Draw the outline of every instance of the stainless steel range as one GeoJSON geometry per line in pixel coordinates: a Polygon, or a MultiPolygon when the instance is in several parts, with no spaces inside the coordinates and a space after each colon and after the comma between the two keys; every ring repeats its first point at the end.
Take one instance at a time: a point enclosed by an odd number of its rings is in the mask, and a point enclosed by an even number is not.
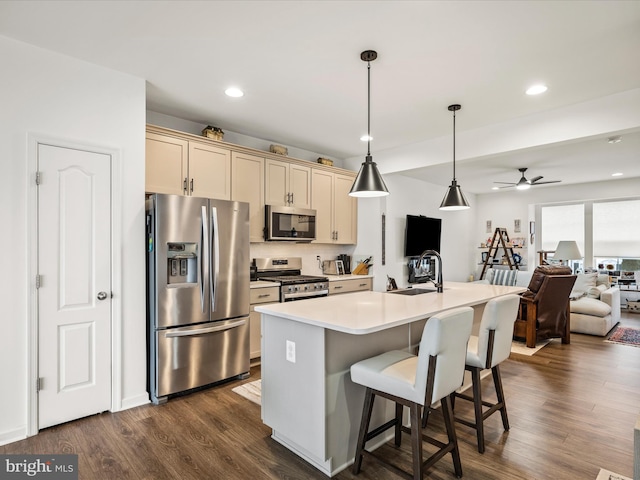
{"type": "Polygon", "coordinates": [[[254,263],[256,270],[256,276],[258,280],[280,282],[281,286],[280,291],[280,302],[300,300],[318,297],[327,296],[329,292],[329,287],[328,278],[320,276],[301,275],[301,271],[302,261],[300,257],[280,257],[276,258],[255,258],[254,263]]]}

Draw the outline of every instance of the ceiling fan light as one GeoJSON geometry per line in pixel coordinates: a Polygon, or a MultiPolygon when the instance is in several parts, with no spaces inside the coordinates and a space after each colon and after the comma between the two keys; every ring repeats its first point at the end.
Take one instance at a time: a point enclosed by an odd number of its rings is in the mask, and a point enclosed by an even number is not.
{"type": "Polygon", "coordinates": [[[516,187],[516,189],[521,190],[527,190],[532,186],[528,183],[527,182],[519,184],[516,187]]]}

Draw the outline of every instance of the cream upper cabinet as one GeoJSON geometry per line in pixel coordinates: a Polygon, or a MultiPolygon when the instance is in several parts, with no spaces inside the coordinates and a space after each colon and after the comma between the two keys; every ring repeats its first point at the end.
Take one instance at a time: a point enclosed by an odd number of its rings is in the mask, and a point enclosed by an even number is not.
{"type": "Polygon", "coordinates": [[[202,143],[194,142],[189,142],[189,195],[199,197],[227,200],[231,200],[231,153],[229,150],[202,143]]]}
{"type": "Polygon", "coordinates": [[[335,173],[334,180],[334,229],[336,233],[336,239],[335,243],[344,244],[357,244],[357,198],[348,195],[354,182],[355,177],[335,173]]]}
{"type": "Polygon", "coordinates": [[[265,204],[270,205],[293,206],[304,208],[310,208],[311,200],[311,168],[293,163],[285,162],[271,159],[267,159],[265,163],[265,204]]]}
{"type": "Polygon", "coordinates": [[[160,193],[193,196],[229,200],[231,196],[231,150],[220,148],[215,146],[165,135],[148,132],[146,136],[146,157],[145,188],[148,193],[160,193]]]}
{"type": "Polygon", "coordinates": [[[145,181],[146,191],[152,193],[160,193],[181,195],[185,193],[188,176],[188,141],[162,135],[147,133],[146,138],[146,158],[145,181]]]}
{"type": "Polygon", "coordinates": [[[248,202],[250,206],[250,242],[264,242],[264,236],[263,232],[265,219],[264,204],[264,165],[265,159],[261,157],[237,152],[232,152],[231,173],[231,200],[238,201],[248,202]]]}
{"type": "Polygon", "coordinates": [[[348,195],[355,177],[312,168],[312,199],[311,208],[316,209],[316,243],[353,244],[357,243],[357,199],[348,195]]]}

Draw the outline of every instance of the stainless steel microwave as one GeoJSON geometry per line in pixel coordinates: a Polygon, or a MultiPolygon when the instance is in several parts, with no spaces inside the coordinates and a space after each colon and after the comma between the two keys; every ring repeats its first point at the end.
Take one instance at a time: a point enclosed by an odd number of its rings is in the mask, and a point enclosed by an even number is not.
{"type": "Polygon", "coordinates": [[[308,242],[316,239],[316,210],[310,209],[305,209],[294,207],[266,205],[265,240],[270,241],[285,241],[308,242]]]}

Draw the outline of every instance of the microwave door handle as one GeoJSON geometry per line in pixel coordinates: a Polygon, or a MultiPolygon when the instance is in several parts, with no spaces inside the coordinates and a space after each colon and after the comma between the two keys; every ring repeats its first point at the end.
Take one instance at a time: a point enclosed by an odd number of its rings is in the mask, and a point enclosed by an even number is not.
{"type": "Polygon", "coordinates": [[[213,234],[212,233],[213,247],[212,255],[214,264],[211,270],[211,307],[212,311],[215,311],[219,271],[220,256],[219,249],[219,230],[217,208],[215,207],[211,207],[211,215],[213,234]]]}
{"type": "Polygon", "coordinates": [[[200,268],[200,282],[199,280],[200,288],[200,293],[201,307],[203,314],[205,311],[205,285],[209,278],[209,272],[208,268],[209,262],[209,231],[207,210],[207,206],[201,206],[201,243],[199,247],[200,249],[200,260],[199,264],[200,268]]]}

